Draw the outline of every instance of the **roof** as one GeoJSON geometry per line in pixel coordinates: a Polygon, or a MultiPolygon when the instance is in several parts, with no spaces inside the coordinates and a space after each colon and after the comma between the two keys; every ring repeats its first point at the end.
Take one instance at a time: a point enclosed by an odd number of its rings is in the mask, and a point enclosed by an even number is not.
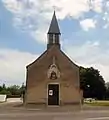
{"type": "Polygon", "coordinates": [[[71,61],[69,62],[75,66],[75,67],[79,68],[81,66],[76,65],[65,53],[61,50],[56,48],[55,44],[54,46],[53,46],[48,50],[47,50],[40,55],[35,61],[25,67],[28,69],[28,67],[32,66],[33,64],[39,61],[40,61],[40,60],[44,55],[48,55],[50,51],[52,51],[53,50],[54,52],[54,48],[55,48],[60,51],[61,54],[63,54],[63,56],[67,58],[68,61],[71,61]]]}
{"type": "Polygon", "coordinates": [[[60,31],[57,20],[55,13],[55,10],[54,12],[50,26],[48,33],[49,34],[61,34],[60,31]]]}
{"type": "Polygon", "coordinates": [[[29,67],[35,63],[39,60],[40,60],[41,56],[42,58],[44,54],[45,55],[47,52],[47,50],[45,51],[34,61],[25,67],[28,68],[29,67]]]}

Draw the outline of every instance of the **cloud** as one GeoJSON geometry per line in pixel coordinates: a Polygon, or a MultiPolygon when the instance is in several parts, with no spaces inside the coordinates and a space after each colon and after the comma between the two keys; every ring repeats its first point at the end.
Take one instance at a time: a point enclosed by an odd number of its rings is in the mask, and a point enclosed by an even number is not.
{"type": "Polygon", "coordinates": [[[83,30],[87,31],[92,28],[95,28],[96,26],[96,21],[92,19],[86,19],[81,21],[80,20],[80,24],[83,29],[83,30]]]}
{"type": "Polygon", "coordinates": [[[36,55],[26,52],[22,52],[17,50],[9,49],[0,49],[0,72],[1,70],[0,74],[0,77],[1,83],[5,83],[9,85],[12,84],[20,84],[26,80],[26,65],[30,64],[30,63],[38,57],[38,55],[36,55]]]}
{"type": "MultiPolygon", "coordinates": [[[[46,35],[50,22],[53,12],[53,6],[55,6],[57,17],[61,20],[69,16],[72,18],[77,19],[82,17],[83,19],[84,17],[84,13],[86,13],[90,12],[90,10],[94,11],[99,14],[104,18],[106,19],[105,24],[107,25],[103,25],[105,29],[108,27],[109,27],[109,15],[106,16],[104,13],[109,13],[109,3],[107,0],[103,1],[105,0],[2,0],[3,4],[7,10],[11,12],[13,15],[13,22],[14,26],[27,33],[33,36],[34,39],[41,43],[45,43],[47,39],[47,37],[46,35]]],[[[84,29],[87,30],[90,28],[94,28],[95,26],[95,21],[97,20],[90,20],[94,18],[89,18],[91,19],[86,19],[80,22],[83,22],[81,23],[84,29]],[[87,27],[84,27],[85,26],[87,27]]],[[[97,16],[96,15],[95,13],[93,17],[97,16]]],[[[99,22],[99,20],[96,21],[99,22]]]]}
{"type": "Polygon", "coordinates": [[[82,13],[86,13],[85,12],[89,11],[89,5],[87,1],[88,0],[78,0],[74,1],[70,0],[2,0],[3,4],[4,4],[5,8],[13,14],[13,22],[14,26],[18,28],[23,31],[27,32],[35,38],[35,40],[36,40],[41,43],[45,43],[46,41],[46,35],[51,19],[53,12],[53,6],[56,6],[56,11],[57,17],[61,20],[63,20],[65,17],[70,16],[73,18],[78,18],[84,14],[82,13]]]}
{"type": "Polygon", "coordinates": [[[66,53],[72,60],[73,61],[78,65],[86,67],[91,67],[91,66],[98,69],[103,77],[104,77],[105,81],[109,81],[109,73],[108,75],[109,67],[109,49],[107,49],[103,50],[99,41],[96,41],[94,42],[89,41],[85,43],[84,44],[75,46],[71,45],[66,45],[70,47],[66,47],[65,50],[66,53]]]}
{"type": "Polygon", "coordinates": [[[103,10],[104,0],[91,0],[91,10],[92,8],[95,12],[99,13],[103,12],[103,10]]]}
{"type": "MultiPolygon", "coordinates": [[[[18,28],[23,31],[28,33],[29,34],[36,40],[41,43],[45,43],[47,40],[47,35],[46,35],[51,19],[53,12],[53,6],[55,6],[57,17],[58,19],[62,20],[65,18],[70,16],[71,18],[75,19],[82,18],[80,17],[84,18],[84,13],[90,12],[90,10],[94,11],[99,14],[103,17],[104,16],[105,18],[105,15],[102,15],[103,13],[108,11],[108,1],[98,0],[2,0],[3,4],[8,11],[10,11],[13,15],[13,23],[16,28],[18,28]]],[[[96,23],[94,22],[97,20],[92,20],[92,18],[88,19],[86,19],[80,22],[81,23],[83,28],[87,31],[90,28],[94,28],[96,23]]],[[[103,28],[107,28],[109,25],[106,25],[109,23],[107,20],[103,28]]],[[[95,15],[96,17],[96,14],[95,15]]]]}
{"type": "MultiPolygon", "coordinates": [[[[94,42],[89,41],[81,45],[77,45],[73,46],[74,45],[68,45],[68,43],[64,49],[64,52],[70,57],[72,61],[76,63],[77,65],[81,65],[85,67],[89,67],[93,66],[93,67],[98,69],[103,77],[104,77],[105,81],[109,81],[109,77],[108,73],[109,69],[109,50],[107,50],[103,51],[101,47],[100,48],[101,45],[99,41],[96,41],[94,42]],[[70,47],[67,47],[68,46],[70,47]]],[[[1,84],[4,83],[5,83],[8,85],[14,84],[18,84],[21,85],[26,79],[26,65],[27,65],[34,61],[39,55],[32,54],[28,52],[22,52],[18,50],[8,49],[0,49],[0,74],[1,84]]]]}
{"type": "MultiPolygon", "coordinates": [[[[101,26],[105,26],[104,27],[106,30],[109,26],[109,3],[105,0],[106,1],[100,0],[2,0],[3,3],[5,7],[8,11],[12,13],[13,17],[13,23],[15,27],[29,34],[34,37],[34,39],[41,43],[45,43],[46,41],[46,35],[51,19],[53,12],[53,6],[56,6],[56,10],[57,18],[61,20],[65,18],[70,16],[73,19],[77,19],[81,20],[80,23],[81,27],[86,31],[90,29],[94,29],[95,28],[98,21],[101,26]],[[86,13],[90,11],[90,9],[95,12],[92,18],[85,18],[84,13],[86,13]],[[101,23],[101,17],[104,22],[105,20],[105,25],[101,23]],[[96,15],[97,15],[101,16],[97,18],[96,15]],[[80,19],[78,18],[82,18],[82,20],[80,19]]],[[[87,41],[87,42],[81,45],[74,46],[72,45],[65,45],[70,47],[63,47],[65,48],[65,52],[70,56],[72,60],[80,65],[87,66],[94,66],[100,70],[106,81],[109,81],[108,70],[109,72],[109,63],[108,65],[109,57],[109,53],[107,49],[103,50],[101,46],[99,41],[93,42],[87,41]]],[[[5,80],[9,81],[18,82],[16,81],[23,82],[21,81],[25,79],[25,72],[24,74],[25,69],[25,65],[32,61],[33,59],[37,58],[37,55],[34,55],[30,53],[21,52],[16,50],[6,49],[0,49],[0,62],[1,68],[3,72],[0,73],[0,77],[5,80]]],[[[63,44],[64,46],[64,43],[62,40],[63,44]]]]}

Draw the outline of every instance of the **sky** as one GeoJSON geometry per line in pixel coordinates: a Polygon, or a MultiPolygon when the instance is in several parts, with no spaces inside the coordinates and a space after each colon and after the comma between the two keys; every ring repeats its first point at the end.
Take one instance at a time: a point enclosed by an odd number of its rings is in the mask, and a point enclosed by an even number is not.
{"type": "Polygon", "coordinates": [[[26,66],[31,63],[36,59],[46,50],[47,42],[47,33],[52,17],[54,9],[55,9],[61,33],[61,38],[60,42],[61,44],[61,48],[69,57],[75,63],[80,66],[89,67],[93,67],[96,69],[98,69],[106,82],[109,82],[109,37],[109,1],[107,0],[49,0],[0,0],[0,84],[4,83],[7,85],[17,84],[20,85],[26,80],[26,66]]]}

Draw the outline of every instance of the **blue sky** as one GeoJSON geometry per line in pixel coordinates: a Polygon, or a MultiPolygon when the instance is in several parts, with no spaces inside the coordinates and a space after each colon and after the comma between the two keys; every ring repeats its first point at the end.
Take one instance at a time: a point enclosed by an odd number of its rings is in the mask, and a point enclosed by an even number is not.
{"type": "Polygon", "coordinates": [[[40,53],[44,48],[45,47],[44,45],[40,47],[39,48],[40,44],[38,42],[33,39],[30,35],[25,32],[21,31],[21,30],[14,27],[13,24],[13,17],[12,13],[11,13],[6,9],[1,1],[0,2],[0,18],[1,24],[0,39],[0,47],[6,48],[17,49],[21,51],[28,51],[34,53],[36,53],[36,51],[40,53]]]}
{"type": "Polygon", "coordinates": [[[106,0],[88,0],[90,1],[82,0],[78,0],[74,1],[70,0],[47,0],[49,1],[39,0],[1,0],[0,3],[0,71],[3,71],[0,73],[1,85],[4,81],[7,85],[12,84],[21,84],[25,79],[26,69],[24,67],[33,61],[46,49],[47,39],[46,34],[52,17],[53,11],[53,6],[55,6],[57,16],[61,32],[62,33],[61,38],[61,46],[64,51],[77,65],[81,65],[85,67],[90,67],[92,66],[98,69],[104,78],[106,82],[109,81],[109,77],[108,73],[109,67],[109,28],[109,2],[106,0]]]}

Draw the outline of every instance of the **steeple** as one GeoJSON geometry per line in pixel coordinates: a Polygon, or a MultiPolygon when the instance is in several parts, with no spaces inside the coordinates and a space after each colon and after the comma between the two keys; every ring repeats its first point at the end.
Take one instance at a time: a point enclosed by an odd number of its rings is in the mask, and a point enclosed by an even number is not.
{"type": "Polygon", "coordinates": [[[55,13],[55,10],[54,12],[50,26],[48,33],[49,34],[60,34],[60,32],[57,20],[55,13]]]}
{"type": "Polygon", "coordinates": [[[47,49],[51,47],[52,45],[56,45],[56,46],[60,47],[60,45],[59,41],[60,43],[59,39],[61,34],[60,31],[57,20],[55,13],[55,10],[51,21],[51,22],[48,32],[48,40],[47,49]]]}

